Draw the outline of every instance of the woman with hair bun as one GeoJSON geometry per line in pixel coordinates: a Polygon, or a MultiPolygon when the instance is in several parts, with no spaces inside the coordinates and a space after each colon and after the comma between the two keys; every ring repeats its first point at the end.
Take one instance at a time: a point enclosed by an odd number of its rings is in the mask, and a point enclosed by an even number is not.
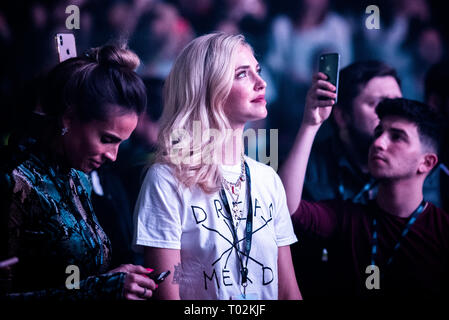
{"type": "Polygon", "coordinates": [[[244,156],[243,139],[243,129],[247,122],[265,118],[267,114],[265,95],[266,82],[260,77],[260,67],[250,46],[241,35],[229,35],[222,33],[214,33],[198,37],[186,46],[178,57],[165,83],[164,94],[164,108],[159,139],[157,163],[150,168],[143,183],[136,205],[135,245],[144,249],[145,262],[149,263],[159,271],[171,270],[170,276],[161,285],[156,294],[159,299],[299,299],[301,295],[295,277],[289,245],[296,241],[286,202],[285,192],[279,177],[272,168],[244,156]]]}
{"type": "Polygon", "coordinates": [[[107,161],[115,161],[120,143],[128,138],[136,126],[139,115],[144,111],[146,104],[145,86],[135,72],[140,59],[132,52],[123,47],[109,45],[93,49],[84,56],[70,59],[59,64],[49,72],[33,117],[39,119],[35,124],[34,131],[29,128],[26,133],[19,133],[10,138],[9,145],[1,150],[0,175],[1,198],[0,205],[2,242],[0,249],[0,259],[16,256],[20,261],[0,274],[2,298],[24,300],[45,299],[68,300],[109,299],[149,299],[157,286],[147,275],[153,270],[134,265],[123,265],[111,271],[108,267],[111,257],[111,248],[109,240],[98,223],[90,199],[91,187],[86,174],[107,161]]]}

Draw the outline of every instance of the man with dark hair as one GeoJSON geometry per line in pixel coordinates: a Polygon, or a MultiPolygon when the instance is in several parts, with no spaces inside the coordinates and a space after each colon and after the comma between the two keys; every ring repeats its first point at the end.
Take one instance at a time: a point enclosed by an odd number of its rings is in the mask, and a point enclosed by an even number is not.
{"type": "MultiPolygon", "coordinates": [[[[304,184],[303,199],[313,201],[332,199],[349,199],[355,202],[365,203],[375,196],[375,182],[368,172],[367,162],[368,148],[373,136],[374,129],[378,122],[375,108],[379,101],[384,98],[401,97],[400,81],[395,70],[383,62],[377,61],[365,61],[353,63],[340,71],[338,101],[334,108],[331,130],[335,133],[324,140],[316,142],[312,150],[304,184]]],[[[333,251],[318,239],[301,234],[302,241],[292,247],[292,254],[296,262],[295,267],[304,297],[324,296],[328,294],[334,278],[329,260],[333,259],[333,251]]]]}
{"type": "MultiPolygon", "coordinates": [[[[374,135],[374,129],[380,121],[375,111],[378,104],[383,98],[395,98],[402,97],[400,82],[395,69],[380,61],[371,60],[353,63],[340,71],[338,101],[334,107],[332,122],[335,134],[324,140],[316,143],[313,147],[307,169],[303,192],[303,199],[313,201],[332,199],[350,200],[356,203],[366,203],[375,198],[377,191],[377,181],[371,175],[368,169],[368,150],[374,135]]],[[[292,247],[293,256],[297,264],[297,276],[302,283],[301,290],[305,297],[326,295],[334,278],[330,262],[334,257],[332,250],[323,243],[305,235],[300,235],[303,241],[292,247]],[[307,263],[300,263],[306,259],[307,263]]],[[[435,172],[426,180],[425,191],[425,198],[440,207],[439,176],[435,172]]]]}
{"type": "Polygon", "coordinates": [[[380,121],[374,131],[374,139],[368,152],[368,168],[372,176],[378,180],[378,191],[376,199],[365,204],[357,204],[350,201],[332,200],[317,202],[301,201],[302,186],[311,145],[320,125],[329,117],[331,101],[326,106],[317,99],[319,86],[322,91],[332,91],[329,82],[316,82],[309,93],[309,101],[304,120],[289,158],[280,172],[287,192],[287,199],[296,231],[313,234],[332,243],[336,259],[330,261],[338,274],[338,295],[390,297],[426,297],[443,296],[449,282],[449,215],[430,202],[424,200],[423,193],[424,180],[437,164],[440,132],[438,117],[425,104],[401,98],[383,100],[376,109],[380,121]]]}
{"type": "MultiPolygon", "coordinates": [[[[376,107],[376,112],[381,122],[384,117],[391,117],[395,116],[409,121],[415,124],[417,128],[418,135],[424,151],[431,152],[435,154],[439,154],[441,134],[441,118],[426,105],[416,101],[404,99],[385,99],[376,107]]],[[[379,127],[376,127],[374,133],[375,138],[377,138],[379,127]]]]}
{"type": "Polygon", "coordinates": [[[334,107],[333,118],[335,134],[313,147],[304,185],[304,199],[308,200],[341,199],[350,199],[354,201],[364,203],[375,196],[374,192],[370,192],[374,185],[372,178],[369,174],[367,164],[368,149],[373,137],[374,129],[379,121],[375,111],[377,104],[384,98],[392,98],[401,97],[400,81],[394,69],[380,61],[365,61],[353,63],[340,71],[338,101],[334,107]]]}

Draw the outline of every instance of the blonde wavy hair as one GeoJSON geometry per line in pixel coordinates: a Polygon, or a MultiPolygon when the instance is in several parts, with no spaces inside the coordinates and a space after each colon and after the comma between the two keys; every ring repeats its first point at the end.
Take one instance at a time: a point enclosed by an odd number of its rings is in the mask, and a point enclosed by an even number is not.
{"type": "Polygon", "coordinates": [[[158,139],[158,151],[156,161],[168,164],[174,169],[175,177],[185,186],[189,188],[197,185],[206,193],[213,193],[221,188],[222,175],[218,163],[215,158],[215,152],[222,149],[226,133],[230,126],[223,108],[232,87],[235,71],[235,60],[237,49],[242,45],[250,47],[243,35],[231,35],[223,33],[213,33],[197,37],[185,47],[177,58],[164,86],[164,109],[161,121],[161,128],[158,139]],[[195,126],[201,123],[201,133],[213,131],[218,134],[203,141],[193,141],[195,126]]]}

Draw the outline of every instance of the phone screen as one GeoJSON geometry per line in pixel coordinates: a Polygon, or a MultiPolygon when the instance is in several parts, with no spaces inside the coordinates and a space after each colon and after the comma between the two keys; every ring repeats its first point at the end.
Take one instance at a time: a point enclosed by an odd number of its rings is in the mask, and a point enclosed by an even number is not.
{"type": "MultiPolygon", "coordinates": [[[[337,97],[338,99],[338,87],[339,71],[339,67],[340,55],[337,53],[330,53],[326,54],[320,55],[319,60],[319,71],[327,75],[328,77],[328,81],[333,84],[336,88],[337,97]]],[[[336,101],[334,102],[337,102],[337,98],[336,101]]]]}

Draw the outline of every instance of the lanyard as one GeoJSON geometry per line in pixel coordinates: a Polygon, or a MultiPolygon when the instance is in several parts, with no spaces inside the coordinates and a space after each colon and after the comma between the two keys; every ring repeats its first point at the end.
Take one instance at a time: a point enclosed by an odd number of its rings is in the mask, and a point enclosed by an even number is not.
{"type": "Polygon", "coordinates": [[[253,221],[253,216],[251,194],[251,180],[249,168],[245,160],[245,168],[246,178],[248,182],[248,189],[247,191],[249,195],[248,209],[247,220],[246,218],[245,237],[243,255],[247,257],[245,267],[243,264],[243,258],[239,254],[237,234],[237,231],[232,220],[233,219],[227,198],[225,192],[224,188],[221,189],[219,194],[225,208],[231,219],[232,230],[233,232],[234,246],[237,251],[237,256],[241,266],[242,286],[246,289],[248,278],[248,267],[249,255],[251,248],[252,237],[253,221]]]}
{"type": "Polygon", "coordinates": [[[352,200],[353,202],[357,203],[361,197],[362,197],[364,193],[369,191],[376,186],[377,182],[378,181],[371,181],[367,183],[363,186],[363,187],[358,194],[356,194],[352,200]]]}
{"type": "MultiPolygon", "coordinates": [[[[352,202],[357,203],[361,200],[363,195],[367,192],[368,192],[376,186],[378,181],[372,179],[364,185],[356,195],[354,195],[352,199],[350,199],[352,202]]],[[[341,199],[346,200],[345,197],[345,188],[341,171],[340,172],[338,176],[339,183],[338,188],[338,192],[341,198],[341,199]]]]}
{"type": "MultiPolygon", "coordinates": [[[[411,227],[414,223],[419,215],[423,212],[426,206],[426,202],[423,200],[418,207],[412,214],[409,220],[402,233],[400,238],[396,244],[390,257],[387,261],[387,266],[391,264],[393,259],[394,254],[400,249],[401,241],[405,238],[411,227]]],[[[373,230],[372,243],[371,260],[371,264],[375,266],[375,259],[377,254],[378,244],[377,220],[375,217],[373,220],[373,230]]]]}

